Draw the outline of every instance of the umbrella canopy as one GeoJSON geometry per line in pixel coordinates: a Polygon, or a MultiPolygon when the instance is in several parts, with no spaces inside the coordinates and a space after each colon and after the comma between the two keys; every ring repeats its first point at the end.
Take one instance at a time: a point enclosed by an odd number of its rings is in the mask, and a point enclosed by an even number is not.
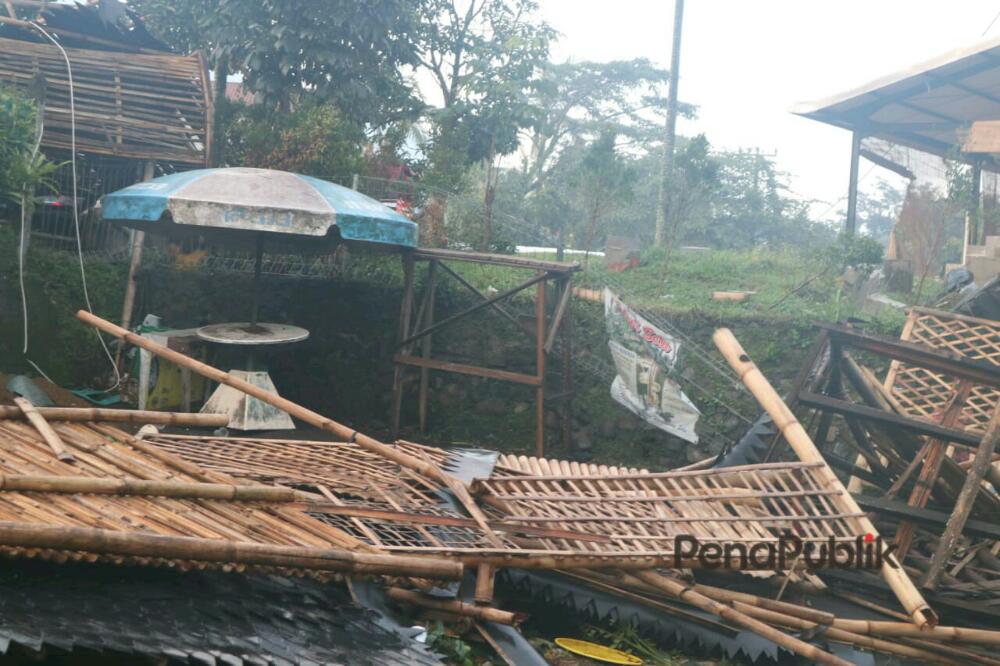
{"type": "Polygon", "coordinates": [[[336,226],[342,239],[412,247],[417,245],[418,225],[379,202],[348,188],[307,176],[274,170],[246,168],[197,169],[141,182],[104,196],[101,202],[101,218],[153,231],[176,232],[178,224],[190,227],[189,231],[228,230],[242,232],[264,232],[309,238],[324,237],[336,226]]]}

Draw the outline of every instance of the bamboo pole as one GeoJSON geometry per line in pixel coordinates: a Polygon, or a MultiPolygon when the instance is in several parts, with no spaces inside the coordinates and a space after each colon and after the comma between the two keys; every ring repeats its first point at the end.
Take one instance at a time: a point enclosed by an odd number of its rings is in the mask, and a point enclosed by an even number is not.
{"type": "Polygon", "coordinates": [[[393,575],[454,580],[461,578],[463,568],[461,564],[445,559],[352,552],[338,549],[231,541],[193,537],[166,536],[141,532],[125,532],[98,528],[55,526],[41,524],[0,521],[0,545],[24,548],[40,548],[134,557],[143,557],[334,571],[363,575],[393,575]]]}
{"type": "Polygon", "coordinates": [[[465,603],[457,599],[433,599],[417,592],[395,587],[386,588],[386,595],[394,600],[437,610],[441,610],[486,621],[513,626],[519,622],[519,618],[515,613],[494,608],[465,603]]]}
{"type": "MultiPolygon", "coordinates": [[[[803,463],[820,462],[824,464],[816,471],[828,489],[837,491],[845,513],[863,514],[861,509],[827,464],[805,430],[769,382],[752,361],[729,329],[721,328],[713,336],[713,341],[733,369],[764,409],[768,412],[790,446],[803,463]]],[[[918,627],[935,626],[938,622],[937,615],[930,607],[892,554],[886,553],[881,570],[881,574],[918,627]]],[[[866,515],[856,518],[860,530],[878,538],[878,532],[866,515]]]]}
{"type": "Polygon", "coordinates": [[[904,645],[897,641],[889,641],[853,633],[831,626],[824,626],[814,622],[778,612],[755,607],[738,601],[733,601],[732,608],[769,625],[773,624],[806,632],[812,632],[834,641],[918,660],[949,664],[955,664],[952,660],[944,658],[925,649],[904,645]]]}
{"type": "Polygon", "coordinates": [[[355,443],[367,450],[440,483],[450,489],[483,531],[487,539],[496,547],[503,548],[503,544],[491,530],[485,516],[470,495],[466,486],[461,480],[443,471],[432,462],[418,458],[386,444],[284,398],[245,381],[231,376],[225,372],[135,334],[84,310],[79,310],[76,315],[78,319],[122,340],[214,381],[239,390],[291,415],[313,426],[355,443]]]}
{"type": "MultiPolygon", "coordinates": [[[[63,422],[116,422],[167,425],[222,427],[228,425],[229,419],[228,415],[216,414],[185,413],[97,408],[53,407],[35,407],[36,411],[48,421],[63,422]]],[[[20,408],[0,404],[0,420],[25,418],[20,408]]]]}
{"type": "Polygon", "coordinates": [[[637,571],[634,575],[641,580],[666,593],[705,611],[752,631],[760,636],[816,663],[838,666],[849,666],[850,662],[835,656],[813,645],[778,630],[740,610],[715,601],[686,585],[669,577],[663,576],[651,571],[637,571]]]}
{"type": "Polygon", "coordinates": [[[47,475],[0,475],[0,490],[10,492],[34,492],[64,494],[86,494],[152,496],[186,499],[201,499],[235,501],[256,501],[278,503],[301,502],[314,503],[317,497],[310,493],[279,486],[253,485],[236,485],[219,483],[187,482],[130,478],[111,478],[47,475]]]}
{"type": "Polygon", "coordinates": [[[981,441],[945,529],[939,540],[928,569],[922,582],[922,586],[928,589],[934,589],[948,562],[960,537],[971,512],[982,482],[991,464],[992,455],[1000,439],[1000,403],[994,407],[990,423],[981,441]]]}
{"type": "MultiPolygon", "coordinates": [[[[831,613],[755,595],[701,584],[693,584],[692,588],[717,601],[738,602],[781,613],[794,616],[823,625],[830,625],[856,634],[910,637],[931,640],[965,642],[1000,645],[1000,631],[948,626],[921,629],[908,622],[858,620],[838,618],[831,613]]],[[[632,585],[643,582],[631,576],[625,575],[622,580],[624,584],[632,585]]]]}
{"type": "Polygon", "coordinates": [[[56,455],[59,460],[71,464],[76,462],[75,457],[68,453],[62,440],[36,408],[28,399],[21,397],[15,397],[14,401],[17,407],[56,455]]]}

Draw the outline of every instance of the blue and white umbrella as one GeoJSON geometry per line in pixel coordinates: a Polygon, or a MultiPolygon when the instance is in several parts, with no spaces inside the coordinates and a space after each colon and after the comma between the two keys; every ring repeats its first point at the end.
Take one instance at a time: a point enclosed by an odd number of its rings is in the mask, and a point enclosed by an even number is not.
{"type": "Polygon", "coordinates": [[[310,238],[326,237],[334,226],[342,239],[411,247],[417,246],[418,233],[416,224],[377,201],[348,188],[307,176],[280,171],[250,168],[220,168],[188,171],[164,176],[136,184],[104,196],[101,202],[101,218],[152,231],[177,231],[172,225],[185,225],[193,232],[212,229],[250,232],[259,237],[274,233],[310,238]]]}

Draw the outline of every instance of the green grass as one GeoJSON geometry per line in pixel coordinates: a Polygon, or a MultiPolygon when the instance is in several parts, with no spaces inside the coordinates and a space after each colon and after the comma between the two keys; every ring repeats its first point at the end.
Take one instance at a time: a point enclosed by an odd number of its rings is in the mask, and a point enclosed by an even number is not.
{"type": "MultiPolygon", "coordinates": [[[[873,317],[862,314],[852,287],[843,283],[834,269],[823,272],[824,266],[809,254],[792,250],[761,250],[748,251],[686,250],[675,251],[666,263],[661,252],[653,251],[644,254],[639,266],[622,272],[613,272],[606,268],[602,257],[593,257],[573,281],[577,286],[595,288],[617,283],[628,293],[630,302],[639,307],[674,313],[701,313],[721,320],[755,318],[791,319],[804,322],[837,320],[852,316],[873,317]],[[738,303],[712,300],[712,291],[753,291],[750,300],[738,303]]],[[[503,290],[524,279],[524,272],[494,266],[462,265],[458,269],[473,285],[503,290]]],[[[902,324],[905,314],[885,309],[877,318],[884,329],[891,330],[902,324]]],[[[893,294],[894,298],[910,304],[903,295],[893,294]]],[[[528,255],[542,259],[552,259],[553,255],[534,255],[528,255]]],[[[582,263],[582,256],[573,256],[572,260],[582,263]]]]}

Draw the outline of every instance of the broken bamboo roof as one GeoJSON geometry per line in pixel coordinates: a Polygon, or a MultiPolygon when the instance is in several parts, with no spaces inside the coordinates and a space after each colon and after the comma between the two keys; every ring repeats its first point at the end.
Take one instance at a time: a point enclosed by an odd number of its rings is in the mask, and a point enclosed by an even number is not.
{"type": "MultiPolygon", "coordinates": [[[[907,342],[917,343],[967,359],[986,362],[1000,367],[1000,322],[932,309],[915,307],[911,309],[900,339],[907,342]]],[[[956,378],[915,365],[893,360],[884,385],[895,399],[902,413],[921,418],[937,421],[959,391],[959,383],[956,378]]],[[[990,386],[971,385],[956,426],[981,436],[985,432],[994,408],[1000,398],[1000,390],[990,386]]]]}
{"type": "MultiPolygon", "coordinates": [[[[0,555],[51,560],[105,561],[120,564],[164,565],[182,569],[222,568],[228,570],[263,569],[328,576],[330,571],[351,571],[374,574],[393,574],[399,558],[386,558],[332,526],[305,513],[295,501],[310,503],[311,495],[287,488],[251,485],[181,460],[109,426],[96,424],[52,423],[70,458],[60,459],[37,430],[24,421],[0,420],[0,555]]],[[[458,564],[437,562],[446,566],[438,572],[450,578],[461,573],[458,564]]],[[[433,570],[416,575],[437,576],[433,570]]],[[[421,558],[419,565],[435,563],[421,558]]]]}
{"type": "Polygon", "coordinates": [[[200,53],[184,56],[171,54],[127,53],[76,48],[64,49],[72,70],[72,88],[63,56],[57,46],[0,37],[0,82],[31,92],[44,108],[42,147],[69,151],[73,144],[72,130],[75,119],[75,146],[79,152],[190,165],[207,165],[210,157],[212,105],[206,65],[200,53]]]}
{"type": "MultiPolygon", "coordinates": [[[[698,471],[658,473],[557,461],[504,456],[488,478],[477,479],[471,487],[485,505],[491,528],[502,534],[502,549],[488,542],[478,526],[442,499],[439,485],[347,442],[299,441],[166,435],[150,435],[146,441],[190,462],[244,479],[318,488],[332,505],[309,508],[310,514],[385,552],[426,553],[458,557],[467,564],[502,562],[511,566],[538,567],[650,566],[675,564],[675,539],[680,536],[747,544],[777,543],[789,532],[806,542],[852,541],[865,532],[858,521],[863,514],[844,508],[840,492],[826,488],[816,473],[822,463],[783,463],[698,471]]],[[[407,442],[395,444],[412,455],[446,465],[443,451],[407,442]]]]}

